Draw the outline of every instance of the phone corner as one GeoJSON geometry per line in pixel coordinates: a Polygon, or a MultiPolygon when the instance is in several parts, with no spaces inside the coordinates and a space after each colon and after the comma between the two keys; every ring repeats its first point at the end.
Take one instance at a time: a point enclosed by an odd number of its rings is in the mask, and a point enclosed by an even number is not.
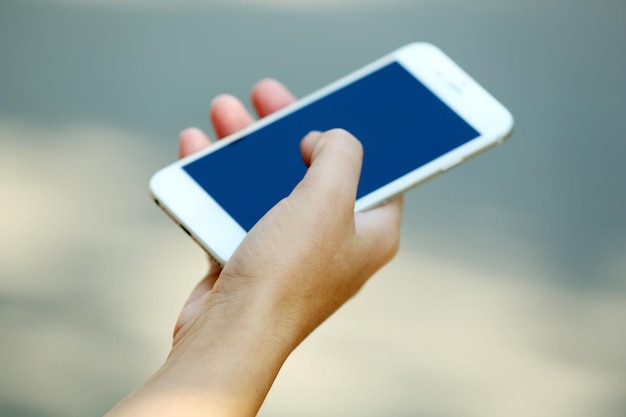
{"type": "Polygon", "coordinates": [[[501,143],[509,139],[513,134],[516,128],[515,123],[515,119],[511,112],[508,109],[504,108],[505,114],[504,112],[503,124],[504,122],[503,129],[503,133],[501,136],[501,143]]]}
{"type": "Polygon", "coordinates": [[[435,51],[441,54],[442,50],[432,43],[427,41],[414,41],[400,48],[402,50],[408,50],[415,49],[426,50],[435,51]]]}
{"type": "Polygon", "coordinates": [[[160,188],[164,181],[165,174],[166,168],[163,168],[152,174],[148,181],[148,188],[149,192],[152,197],[156,197],[155,194],[160,188]]]}

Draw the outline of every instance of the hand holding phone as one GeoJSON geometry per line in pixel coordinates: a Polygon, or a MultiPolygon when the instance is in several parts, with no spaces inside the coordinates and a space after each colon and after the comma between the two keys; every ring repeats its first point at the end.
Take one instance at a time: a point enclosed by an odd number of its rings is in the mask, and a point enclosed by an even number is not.
{"type": "MultiPolygon", "coordinates": [[[[417,119],[441,128],[426,136],[419,127],[403,125],[397,116],[363,119],[370,105],[386,95],[366,89],[361,103],[349,98],[360,117],[345,121],[359,131],[358,124],[373,122],[387,128],[386,134],[369,135],[370,129],[362,129],[358,135],[363,148],[348,132],[324,127],[322,119],[336,125],[333,113],[346,114],[336,100],[335,91],[356,91],[349,87],[367,75],[398,61],[405,70],[414,61],[401,50],[297,104],[287,108],[234,136],[193,155],[188,154],[206,146],[209,140],[198,130],[186,131],[181,139],[181,155],[187,158],[155,175],[151,183],[152,194],[157,202],[219,261],[229,260],[223,270],[213,263],[209,274],[194,291],[180,316],[172,350],[159,372],[117,406],[109,415],[174,415],[182,409],[202,415],[224,414],[255,415],[285,359],[304,337],[356,292],[375,271],[390,259],[397,250],[402,198],[393,196],[504,139],[512,126],[511,116],[489,97],[476,92],[477,86],[463,78],[460,93],[468,93],[469,101],[444,98],[457,84],[441,86],[451,78],[433,73],[440,81],[433,84],[426,81],[440,55],[427,53],[433,60],[417,60],[425,66],[426,77],[407,70],[422,85],[437,92],[436,97],[450,110],[479,134],[455,145],[458,136],[441,134],[448,126],[450,113],[432,112],[432,101],[420,109],[417,119]],[[270,135],[269,139],[287,138],[288,158],[297,157],[300,176],[265,213],[252,199],[244,199],[243,212],[224,208],[208,180],[229,185],[234,194],[247,197],[246,182],[253,178],[267,179],[265,169],[248,171],[245,164],[234,164],[231,174],[240,176],[242,190],[233,185],[238,179],[223,172],[212,173],[204,158],[211,154],[209,161],[232,163],[220,150],[229,148],[234,144],[245,144],[239,156],[249,154],[250,139],[267,126],[285,127],[286,122],[310,113],[310,108],[323,111],[324,117],[315,123],[297,127],[297,131],[281,136],[270,135]],[[385,147],[408,153],[401,142],[388,143],[399,136],[438,151],[407,173],[372,191],[362,179],[360,154],[364,151],[363,172],[389,174],[389,162],[398,162],[396,158],[368,161],[372,148],[386,156],[385,147]],[[250,229],[242,227],[249,212],[260,218],[250,229]],[[388,146],[371,148],[372,140],[383,140],[388,146]],[[191,164],[202,160],[199,171],[188,169],[191,164]],[[325,132],[309,134],[300,146],[302,136],[313,129],[325,132]],[[220,237],[228,240],[225,247],[218,243],[220,237]]],[[[218,135],[233,133],[251,121],[241,107],[229,115],[237,118],[222,117],[216,103],[212,115],[218,135]]],[[[257,154],[258,160],[280,165],[284,158],[257,154]]],[[[263,142],[272,152],[279,152],[285,141],[263,142]]],[[[286,185],[272,176],[271,187],[280,188],[286,185]]],[[[382,107],[391,105],[391,112],[402,109],[387,100],[382,107]]],[[[380,105],[372,115],[382,115],[380,105]]],[[[388,80],[381,85],[391,86],[394,80],[388,80]]],[[[449,75],[460,74],[454,68],[449,75]]],[[[418,47],[422,52],[430,47],[418,47]]]]}
{"type": "MultiPolygon", "coordinates": [[[[213,263],[210,273],[194,290],[182,312],[176,328],[172,350],[158,372],[119,404],[107,416],[116,417],[141,415],[160,416],[178,415],[183,409],[187,415],[256,415],[281,366],[293,349],[313,330],[357,291],[372,274],[395,254],[398,244],[402,197],[364,213],[354,213],[354,204],[361,163],[362,147],[348,132],[336,130],[308,135],[303,141],[302,157],[310,166],[304,178],[291,194],[271,209],[251,230],[222,271],[213,263]]],[[[197,129],[182,133],[180,154],[184,155],[208,144],[208,139],[197,129]]],[[[246,115],[236,110],[229,115],[246,115]]]]}
{"type": "Polygon", "coordinates": [[[225,263],[246,235],[264,214],[289,194],[307,170],[299,151],[300,139],[309,131],[342,128],[356,135],[363,144],[365,154],[355,207],[356,212],[366,210],[438,174],[503,141],[512,131],[513,119],[509,112],[442,52],[430,44],[411,44],[394,52],[236,134],[206,151],[163,169],[150,180],[153,198],[176,221],[220,264],[225,263]]]}
{"type": "MultiPolygon", "coordinates": [[[[288,278],[282,270],[274,270],[271,274],[264,268],[275,264],[287,267],[286,256],[292,262],[290,278],[299,283],[299,289],[311,279],[319,286],[318,295],[325,299],[335,299],[334,306],[341,297],[349,297],[351,293],[344,294],[339,288],[332,289],[333,297],[325,296],[326,280],[330,281],[333,286],[342,281],[327,271],[323,273],[324,279],[299,265],[312,263],[306,253],[297,251],[315,252],[312,266],[333,268],[335,273],[341,273],[345,278],[352,277],[350,285],[343,285],[344,289],[358,287],[376,270],[392,257],[397,249],[402,204],[400,195],[385,205],[364,213],[354,213],[349,208],[339,220],[351,219],[346,224],[349,232],[340,231],[339,236],[331,236],[340,230],[336,225],[331,226],[332,233],[327,231],[322,224],[316,222],[312,228],[303,228],[300,222],[308,217],[320,217],[337,225],[339,200],[332,198],[329,205],[320,196],[339,186],[346,186],[349,177],[358,176],[360,148],[348,133],[336,132],[323,133],[327,140],[334,135],[345,140],[348,135],[348,156],[352,161],[351,166],[344,161],[330,164],[331,169],[321,169],[309,182],[321,195],[311,195],[315,204],[300,200],[300,204],[290,196],[288,205],[295,208],[292,214],[277,213],[277,217],[286,227],[278,230],[276,220],[261,221],[257,228],[266,229],[248,234],[241,246],[244,255],[234,255],[234,259],[225,270],[225,276],[235,275],[232,270],[243,272],[249,277],[263,276],[288,278]],[[341,251],[334,246],[345,247],[351,242],[360,245],[347,259],[341,260],[342,267],[351,271],[348,275],[326,261],[331,258],[339,259],[341,251]],[[271,239],[277,233],[283,238],[271,244],[271,239]],[[341,168],[339,172],[333,172],[339,179],[332,180],[333,168],[341,168]],[[306,272],[309,278],[298,278],[299,272],[306,272]],[[292,239],[283,239],[289,233],[295,233],[292,239]],[[359,240],[351,234],[358,230],[359,240]],[[271,245],[273,250],[265,249],[271,245]]],[[[212,124],[219,140],[253,123],[253,119],[241,102],[232,96],[222,95],[213,100],[210,112],[212,124]]],[[[296,98],[281,84],[273,80],[263,80],[255,85],[250,95],[253,106],[260,117],[265,117],[293,103],[296,98]]],[[[175,342],[186,332],[181,330],[192,323],[203,310],[205,300],[223,270],[215,263],[211,263],[208,274],[191,295],[176,325],[175,342]]],[[[211,146],[209,138],[197,128],[190,128],[181,133],[179,145],[180,158],[186,157],[211,146]]],[[[314,133],[302,140],[302,158],[308,166],[312,161],[314,150],[320,136],[314,133]]],[[[352,200],[347,201],[347,208],[354,205],[354,189],[339,193],[345,198],[352,195],[352,200]]],[[[224,284],[239,290],[247,286],[231,283],[227,277],[224,284]]],[[[332,150],[325,157],[343,158],[332,150]]],[[[280,287],[289,288],[291,284],[283,283],[280,287]]]]}

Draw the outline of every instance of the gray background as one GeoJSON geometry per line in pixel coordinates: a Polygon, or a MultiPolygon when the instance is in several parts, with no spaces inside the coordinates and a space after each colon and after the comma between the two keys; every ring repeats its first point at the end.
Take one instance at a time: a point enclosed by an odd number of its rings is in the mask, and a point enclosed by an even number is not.
{"type": "Polygon", "coordinates": [[[246,99],[251,84],[265,76],[277,77],[300,97],[406,43],[423,40],[437,44],[506,105],[516,117],[516,132],[508,143],[407,194],[400,257],[357,298],[309,339],[286,365],[262,413],[269,415],[426,415],[430,416],[551,415],[619,416],[626,412],[626,332],[624,328],[626,292],[626,145],[623,129],[626,107],[626,4],[621,0],[394,1],[342,2],[287,1],[82,2],[1,0],[0,17],[0,325],[5,346],[0,361],[0,416],[73,416],[102,413],[157,368],[167,351],[169,332],[184,297],[204,270],[202,255],[147,199],[145,189],[150,173],[175,159],[177,133],[191,124],[211,131],[206,115],[211,98],[225,91],[246,99]],[[461,304],[469,309],[447,316],[461,304]],[[424,351],[424,340],[432,341],[432,350],[424,351]],[[506,358],[498,365],[492,356],[506,358]]]}

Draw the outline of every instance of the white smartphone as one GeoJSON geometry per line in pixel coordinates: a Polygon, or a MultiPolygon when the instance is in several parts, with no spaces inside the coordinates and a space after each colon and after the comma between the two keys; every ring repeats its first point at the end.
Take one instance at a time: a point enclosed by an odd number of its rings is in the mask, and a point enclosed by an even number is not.
{"type": "Polygon", "coordinates": [[[150,182],[150,191],[155,202],[220,264],[224,264],[257,221],[279,201],[288,195],[305,174],[306,168],[299,150],[300,140],[311,130],[324,131],[334,128],[343,128],[357,137],[363,145],[364,157],[355,210],[360,211],[373,207],[505,140],[512,133],[513,117],[503,106],[440,50],[428,43],[413,43],[399,49],[206,149],[162,169],[153,176],[150,182]]]}

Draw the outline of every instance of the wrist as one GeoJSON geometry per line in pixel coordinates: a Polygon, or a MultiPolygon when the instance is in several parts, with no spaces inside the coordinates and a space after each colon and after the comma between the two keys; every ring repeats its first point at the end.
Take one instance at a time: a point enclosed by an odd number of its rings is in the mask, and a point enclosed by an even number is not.
{"type": "Polygon", "coordinates": [[[281,329],[270,311],[252,300],[246,300],[245,296],[227,296],[216,291],[211,293],[204,312],[176,341],[168,358],[156,376],[157,384],[168,386],[170,391],[175,387],[176,392],[185,394],[185,401],[206,403],[206,409],[221,410],[218,415],[251,416],[256,414],[282,365],[295,346],[292,341],[292,337],[281,329]]]}
{"type": "Polygon", "coordinates": [[[205,312],[181,332],[163,366],[145,383],[110,412],[109,416],[127,416],[148,415],[152,417],[179,415],[190,417],[210,415],[224,417],[250,417],[256,415],[279,370],[294,346],[289,336],[276,325],[268,311],[251,301],[239,296],[235,299],[213,291],[208,299],[205,312]]]}

